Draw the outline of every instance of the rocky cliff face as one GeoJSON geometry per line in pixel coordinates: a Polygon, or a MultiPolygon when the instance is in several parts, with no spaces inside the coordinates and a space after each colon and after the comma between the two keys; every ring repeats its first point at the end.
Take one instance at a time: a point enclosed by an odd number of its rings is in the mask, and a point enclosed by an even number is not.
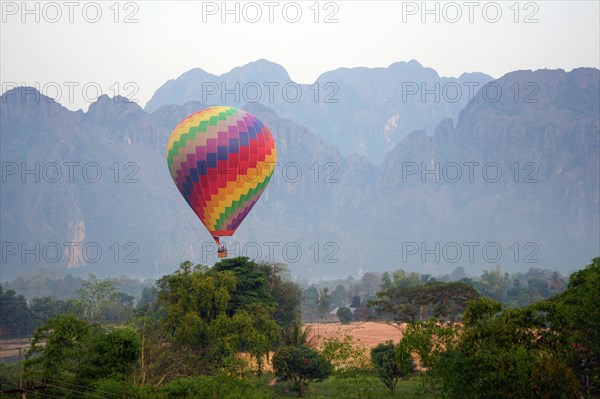
{"type": "Polygon", "coordinates": [[[409,132],[420,129],[432,131],[437,122],[445,117],[456,118],[460,110],[471,100],[478,89],[492,78],[482,73],[464,74],[457,78],[440,77],[434,69],[424,67],[416,61],[394,63],[387,68],[342,68],[324,73],[312,84],[297,84],[291,80],[284,68],[266,60],[258,60],[219,76],[210,74],[200,69],[193,69],[166,83],[157,90],[145,109],[151,112],[164,105],[199,101],[211,105],[223,104],[240,106],[248,102],[257,102],[272,108],[280,115],[308,127],[339,148],[343,155],[358,153],[378,163],[388,151],[409,132]]]}
{"type": "MultiPolygon", "coordinates": [[[[379,165],[358,154],[346,155],[327,139],[330,128],[312,129],[258,103],[245,106],[269,126],[276,138],[279,162],[271,185],[230,242],[230,253],[287,262],[295,274],[314,278],[401,267],[443,273],[462,265],[467,271],[501,265],[505,270],[544,267],[567,271],[598,255],[599,229],[599,70],[580,69],[567,73],[560,70],[516,71],[493,83],[503,94],[493,102],[492,91],[481,92],[463,108],[457,120],[441,118],[433,131],[414,131],[395,145],[379,165]],[[499,247],[503,255],[497,259],[494,253],[499,247]]],[[[198,102],[163,106],[150,113],[122,98],[100,97],[87,112],[70,112],[52,100],[16,89],[0,97],[0,131],[2,164],[1,221],[3,249],[2,278],[7,279],[23,271],[42,267],[71,268],[74,272],[153,277],[169,272],[185,259],[200,263],[212,263],[215,255],[209,255],[212,240],[180,196],[168,175],[164,153],[168,136],[179,120],[205,106],[198,102]],[[39,242],[38,256],[21,252],[21,244],[31,249],[39,242]],[[65,242],[80,245],[69,253],[65,242]],[[63,251],[59,259],[52,255],[57,246],[63,251]]],[[[337,71],[341,77],[373,71],[337,71]]],[[[354,140],[355,134],[348,130],[347,141],[354,140]]],[[[367,94],[356,101],[370,102],[367,94]]]]}
{"type": "MultiPolygon", "coordinates": [[[[431,138],[423,132],[413,133],[386,156],[377,186],[382,208],[395,207],[399,211],[403,209],[422,221],[422,225],[408,224],[409,235],[430,242],[462,242],[466,240],[506,243],[501,247],[511,256],[516,252],[509,248],[511,242],[534,243],[539,250],[535,258],[541,262],[553,262],[556,266],[572,264],[574,255],[598,250],[599,202],[598,192],[599,166],[599,75],[596,69],[579,69],[568,73],[561,70],[549,71],[520,71],[509,74],[495,82],[504,95],[496,102],[486,101],[480,92],[476,100],[462,111],[456,126],[449,120],[442,121],[431,138]],[[528,85],[535,85],[535,94],[526,99],[522,91],[520,99],[514,97],[515,84],[522,89],[528,85]],[[425,169],[438,170],[439,174],[425,173],[425,169]],[[470,167],[473,172],[473,182],[469,181],[470,167]]],[[[388,223],[386,228],[392,229],[394,224],[388,223]]]]}

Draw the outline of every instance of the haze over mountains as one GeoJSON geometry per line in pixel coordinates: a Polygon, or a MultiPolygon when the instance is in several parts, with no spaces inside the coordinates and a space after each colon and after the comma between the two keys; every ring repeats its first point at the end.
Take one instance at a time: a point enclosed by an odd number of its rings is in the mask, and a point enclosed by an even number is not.
{"type": "MultiPolygon", "coordinates": [[[[279,163],[271,184],[229,244],[230,251],[288,263],[295,275],[310,278],[355,275],[361,272],[400,268],[447,274],[459,265],[472,272],[501,265],[507,271],[540,267],[569,271],[597,256],[600,248],[599,155],[600,72],[596,69],[515,71],[478,90],[492,78],[482,74],[466,74],[456,79],[439,77],[436,72],[413,61],[384,68],[341,69],[323,74],[317,82],[323,91],[326,83],[336,83],[338,103],[315,101],[310,85],[300,85],[304,96],[295,103],[283,99],[245,104],[243,97],[227,104],[242,106],[268,124],[276,139],[279,163]],[[438,95],[407,94],[417,87],[435,88],[438,82],[438,95]],[[456,102],[450,89],[464,89],[456,102]],[[467,92],[478,83],[473,99],[467,92]]],[[[180,119],[206,106],[221,103],[220,94],[202,99],[202,90],[222,85],[274,82],[290,83],[287,71],[263,59],[217,77],[195,68],[159,88],[144,110],[121,97],[101,97],[85,112],[72,112],[46,97],[15,88],[0,98],[0,130],[2,166],[1,215],[3,281],[27,270],[49,267],[80,273],[157,277],[173,270],[182,260],[213,264],[212,240],[175,189],[167,170],[164,153],[169,134],[180,119]],[[67,242],[90,244],[87,256],[80,249],[58,257],[51,251],[67,242]]]]}
{"type": "Polygon", "coordinates": [[[432,131],[440,120],[446,117],[456,119],[460,110],[472,99],[479,88],[493,79],[482,73],[465,73],[457,78],[440,77],[434,69],[424,67],[416,61],[394,63],[386,68],[342,68],[324,73],[312,84],[298,84],[292,81],[285,69],[279,65],[262,59],[234,69],[220,76],[213,75],[198,68],[189,71],[161,86],[146,105],[145,110],[151,112],[163,105],[200,101],[212,105],[242,106],[249,102],[259,102],[273,109],[281,116],[306,126],[337,147],[345,155],[356,153],[367,156],[371,161],[379,163],[398,141],[410,132],[420,129],[432,131]]]}

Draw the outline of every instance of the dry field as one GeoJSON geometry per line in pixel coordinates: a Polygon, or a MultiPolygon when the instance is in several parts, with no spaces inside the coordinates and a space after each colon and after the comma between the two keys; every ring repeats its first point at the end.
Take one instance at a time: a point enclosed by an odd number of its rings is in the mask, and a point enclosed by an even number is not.
{"type": "Polygon", "coordinates": [[[22,359],[24,359],[25,353],[29,348],[31,339],[29,338],[25,338],[23,339],[18,339],[2,340],[0,343],[0,360],[7,361],[14,361],[18,360],[19,356],[19,348],[22,348],[22,359]]]}
{"type": "Polygon", "coordinates": [[[338,323],[319,323],[305,324],[303,328],[310,328],[309,338],[314,337],[314,345],[320,347],[324,339],[335,337],[342,340],[346,335],[350,335],[354,340],[363,344],[369,347],[373,347],[381,343],[391,340],[396,344],[402,337],[404,326],[393,325],[391,324],[371,322],[357,322],[345,325],[338,323]]]}
{"type": "MultiPolygon", "coordinates": [[[[383,323],[367,322],[357,322],[351,324],[343,325],[339,323],[312,323],[304,324],[303,328],[311,328],[308,338],[313,338],[311,345],[320,348],[324,339],[334,337],[341,340],[347,335],[352,336],[354,341],[369,347],[373,347],[380,343],[391,340],[396,344],[402,337],[403,326],[391,325],[383,323]]],[[[246,359],[250,364],[252,369],[256,371],[256,362],[246,353],[239,353],[240,357],[246,359]]],[[[265,371],[272,371],[272,365],[265,357],[264,368],[265,371]]],[[[273,351],[269,355],[270,360],[273,355],[273,351]]]]}

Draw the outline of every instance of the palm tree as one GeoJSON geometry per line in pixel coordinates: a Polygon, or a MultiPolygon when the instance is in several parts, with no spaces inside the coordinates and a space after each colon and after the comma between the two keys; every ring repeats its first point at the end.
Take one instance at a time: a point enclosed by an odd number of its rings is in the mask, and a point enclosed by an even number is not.
{"type": "Polygon", "coordinates": [[[312,328],[310,325],[303,328],[302,323],[296,322],[284,332],[283,337],[283,344],[286,346],[293,346],[297,347],[304,346],[311,346],[314,340],[314,336],[309,337],[312,332],[312,328]]]}

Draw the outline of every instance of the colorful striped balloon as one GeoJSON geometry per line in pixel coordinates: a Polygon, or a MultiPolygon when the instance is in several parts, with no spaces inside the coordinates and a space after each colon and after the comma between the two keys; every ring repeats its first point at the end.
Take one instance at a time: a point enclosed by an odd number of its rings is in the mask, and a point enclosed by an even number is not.
{"type": "Polygon", "coordinates": [[[266,187],[272,175],[276,160],[276,148],[274,138],[266,125],[249,113],[227,106],[217,106],[204,109],[187,117],[176,126],[169,139],[166,153],[168,166],[172,177],[178,189],[192,209],[218,244],[220,236],[231,236],[250,211],[266,187]]]}

